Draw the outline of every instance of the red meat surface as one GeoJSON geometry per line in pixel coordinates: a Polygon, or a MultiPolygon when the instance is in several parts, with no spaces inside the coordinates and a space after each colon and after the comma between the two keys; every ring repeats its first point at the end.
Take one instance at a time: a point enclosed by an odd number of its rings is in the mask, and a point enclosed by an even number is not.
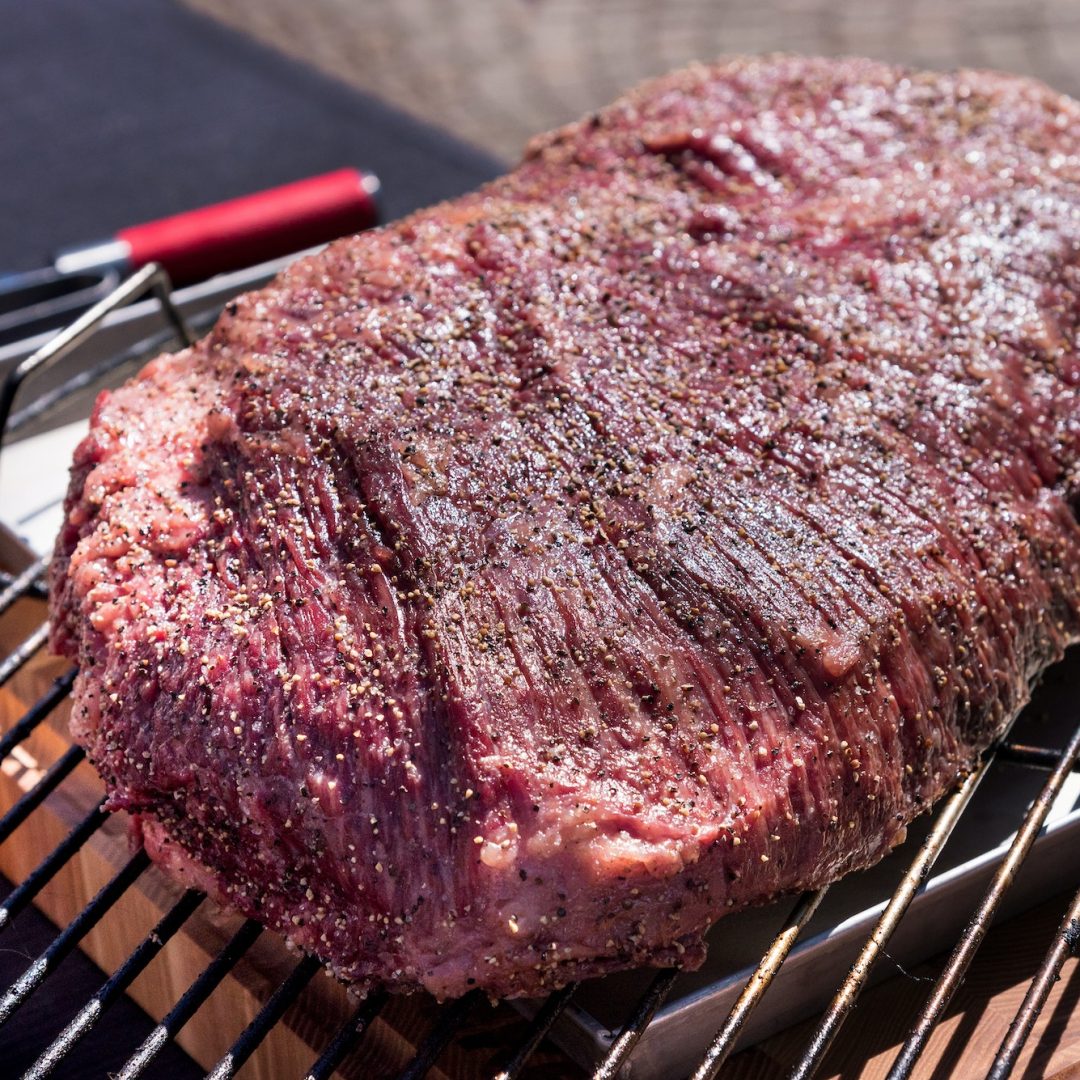
{"type": "Polygon", "coordinates": [[[205,341],[154,361],[122,389],[102,396],[77,457],[52,572],[53,645],[80,663],[72,728],[109,785],[112,806],[134,812],[154,858],[322,958],[345,980],[456,996],[477,985],[497,995],[534,994],[570,980],[638,965],[700,963],[706,929],[721,914],[828,881],[878,860],[1001,732],[1080,627],[1079,487],[1080,110],[1036,82],[986,73],[923,74],[867,62],[771,58],[695,67],[649,83],[585,120],[535,140],[517,170],[472,194],[298,261],[271,285],[232,304],[205,341]]]}

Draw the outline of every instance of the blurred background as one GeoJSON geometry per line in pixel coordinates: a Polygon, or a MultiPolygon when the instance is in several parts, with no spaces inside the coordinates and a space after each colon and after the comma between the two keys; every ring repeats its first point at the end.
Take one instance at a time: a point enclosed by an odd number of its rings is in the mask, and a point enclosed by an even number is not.
{"type": "Polygon", "coordinates": [[[381,178],[383,220],[466,190],[515,163],[527,138],[605,103],[636,82],[696,59],[779,50],[828,55],[859,54],[926,67],[983,66],[1039,76],[1060,90],[1080,96],[1080,0],[305,0],[34,0],[0,0],[0,271],[38,266],[48,253],[130,225],[348,165],[369,169],[381,178]]]}
{"type": "Polygon", "coordinates": [[[929,67],[981,66],[1040,76],[1065,92],[1080,93],[1080,3],[1075,0],[373,0],[187,0],[191,5],[356,86],[368,90],[511,161],[528,135],[566,121],[607,101],[638,80],[687,62],[732,53],[784,50],[828,55],[857,54],[929,67]]]}

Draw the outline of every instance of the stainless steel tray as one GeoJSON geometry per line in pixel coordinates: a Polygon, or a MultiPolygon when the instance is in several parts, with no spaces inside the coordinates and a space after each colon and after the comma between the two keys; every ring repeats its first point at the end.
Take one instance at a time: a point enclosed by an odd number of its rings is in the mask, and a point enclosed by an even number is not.
{"type": "MultiPolygon", "coordinates": [[[[1045,781],[1045,774],[1002,761],[991,769],[953,833],[930,879],[915,899],[871,976],[871,982],[897,976],[929,957],[953,948],[1029,805],[1045,781]]],[[[908,840],[874,868],[850,876],[833,886],[743,1031],[739,1045],[748,1046],[823,1010],[848,971],[934,819],[931,814],[910,827],[908,840]]],[[[621,1077],[637,1080],[668,1080],[690,1074],[794,904],[792,899],[722,919],[709,934],[709,956],[701,970],[680,976],[666,1002],[649,1025],[621,1077]]],[[[1080,774],[1070,776],[1046,824],[998,914],[1006,919],[1057,893],[1080,887],[1080,774]]],[[[603,1058],[617,1029],[641,997],[654,972],[633,972],[585,983],[552,1031],[552,1038],[579,1063],[590,1069],[603,1058]]],[[[1012,732],[1016,740],[1054,747],[1063,746],[1075,728],[1080,685],[1080,645],[1046,675],[1012,732]]]]}

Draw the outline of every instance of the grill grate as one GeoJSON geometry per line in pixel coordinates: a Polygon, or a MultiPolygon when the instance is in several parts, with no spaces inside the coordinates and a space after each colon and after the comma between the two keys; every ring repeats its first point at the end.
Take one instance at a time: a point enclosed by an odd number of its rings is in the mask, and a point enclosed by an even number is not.
{"type": "MultiPolygon", "coordinates": [[[[817,1072],[883,951],[995,759],[1049,772],[1046,783],[1024,817],[1005,856],[913,1026],[889,1073],[890,1080],[909,1077],[984,937],[993,916],[1044,823],[1053,801],[1080,758],[1080,727],[1062,751],[1003,741],[944,801],[935,822],[790,1074],[797,1080],[810,1080],[817,1072]]],[[[8,421],[35,417],[92,378],[142,353],[135,349],[87,374],[74,377],[18,414],[11,411],[20,386],[84,342],[108,313],[151,292],[159,302],[169,329],[146,340],[145,349],[157,349],[172,341],[190,342],[189,330],[171,299],[168,279],[153,265],[139,272],[12,372],[0,393],[0,442],[8,421]]],[[[204,901],[201,892],[187,891],[33,1063],[24,1080],[41,1080],[54,1070],[204,901]]],[[[151,865],[147,855],[139,851],[121,868],[0,997],[0,1028],[11,1021],[21,1006],[151,865]]],[[[801,897],[716,1033],[692,1079],[711,1080],[722,1068],[746,1023],[826,893],[824,889],[801,897]]],[[[120,1080],[140,1077],[165,1045],[185,1026],[261,935],[261,927],[249,920],[231,937],[122,1068],[120,1080]]],[[[990,1074],[996,1080],[1009,1076],[1063,965],[1080,941],[1080,892],[1071,903],[1002,1044],[990,1074]]],[[[208,1076],[215,1080],[233,1077],[304,990],[321,965],[307,956],[294,967],[208,1076]]],[[[101,828],[108,817],[99,802],[0,904],[0,933],[101,828]]],[[[594,1080],[615,1080],[674,984],[676,970],[657,973],[594,1072],[594,1080]]],[[[464,1027],[481,996],[477,991],[442,1007],[400,1080],[421,1080],[464,1027]]],[[[338,1030],[306,1074],[305,1080],[325,1080],[348,1058],[388,1001],[386,993],[374,991],[338,1030]]],[[[494,1080],[515,1080],[575,995],[577,983],[548,995],[519,1046],[507,1048],[502,1068],[492,1067],[494,1080]]],[[[0,844],[7,840],[84,759],[78,747],[70,749],[0,817],[0,844]]],[[[7,758],[71,692],[74,672],[61,676],[0,738],[0,762],[7,758]]],[[[42,596],[46,563],[42,559],[15,577],[0,580],[0,616],[22,598],[42,596]]],[[[44,646],[47,628],[38,625],[0,664],[0,686],[9,681],[44,646]]]]}
{"type": "Polygon", "coordinates": [[[263,930],[258,923],[248,920],[206,968],[128,1061],[117,1080],[132,1080],[141,1075],[170,1038],[176,1035],[207,999],[259,936],[263,930]]]}

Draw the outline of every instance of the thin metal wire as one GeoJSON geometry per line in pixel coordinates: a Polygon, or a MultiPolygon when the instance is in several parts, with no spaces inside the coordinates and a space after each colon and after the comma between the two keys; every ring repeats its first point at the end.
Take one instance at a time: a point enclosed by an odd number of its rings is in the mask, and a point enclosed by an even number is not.
{"type": "Polygon", "coordinates": [[[254,920],[247,920],[192,984],[172,1009],[161,1021],[125,1064],[115,1080],[132,1080],[141,1075],[167,1043],[179,1032],[233,968],[262,932],[262,927],[254,920]]]}
{"type": "Polygon", "coordinates": [[[38,579],[44,572],[48,564],[48,559],[44,557],[33,563],[11,580],[0,595],[0,615],[4,614],[17,600],[29,593],[38,579]]]}
{"type": "Polygon", "coordinates": [[[294,1002],[321,966],[320,961],[311,956],[305,956],[275,991],[226,1054],[207,1075],[206,1080],[230,1080],[262,1042],[268,1033],[294,1002]]]}
{"type": "Polygon", "coordinates": [[[626,1022],[610,1046],[606,1055],[594,1072],[592,1080],[614,1080],[660,1006],[668,995],[679,973],[678,969],[664,969],[658,973],[638,1002],[632,1015],[626,1022]]]}
{"type": "Polygon", "coordinates": [[[748,981],[725,1021],[712,1040],[702,1061],[693,1075],[692,1080],[713,1080],[730,1054],[748,1018],[764,996],[802,931],[813,916],[828,891],[827,887],[816,891],[804,893],[790,914],[783,927],[762,958],[756,970],[748,981]]]}
{"type": "Polygon", "coordinates": [[[483,996],[479,990],[474,990],[451,1002],[441,1010],[434,1026],[418,1047],[413,1058],[399,1075],[397,1080],[423,1080],[453,1038],[466,1021],[469,1014],[483,996]]]}
{"type": "Polygon", "coordinates": [[[8,989],[0,1000],[0,1027],[6,1024],[30,995],[100,920],[123,893],[150,864],[145,851],[140,851],[117,873],[61,932],[46,949],[8,989]]]}
{"type": "Polygon", "coordinates": [[[550,994],[532,1020],[527,1037],[515,1051],[507,1064],[495,1074],[494,1080],[515,1080],[548,1033],[555,1022],[569,1005],[579,985],[576,981],[550,994]]]}
{"type": "Polygon", "coordinates": [[[0,905],[0,932],[7,928],[17,914],[25,908],[41,890],[102,825],[109,816],[103,809],[103,799],[34,870],[26,877],[22,883],[12,890],[0,905]]]}
{"type": "MultiPolygon", "coordinates": [[[[26,405],[11,413],[6,430],[9,435],[48,414],[50,410],[73,394],[94,384],[112,372],[125,366],[158,354],[177,336],[174,328],[170,326],[167,330],[160,331],[141,340],[128,348],[109,356],[99,363],[79,371],[59,385],[37,396],[26,405]]],[[[207,313],[190,318],[186,321],[193,332],[201,333],[210,329],[219,316],[217,309],[207,313]]]]}
{"type": "MultiPolygon", "coordinates": [[[[303,1080],[329,1080],[337,1067],[351,1051],[379,1014],[388,999],[388,994],[382,989],[372,990],[352,1016],[339,1030],[305,1076],[303,1080]]],[[[127,1080],[124,1076],[119,1080],[127,1080]]]]}
{"type": "Polygon", "coordinates": [[[193,913],[204,898],[203,893],[189,889],[160,920],[154,928],[94,995],[27,1071],[22,1080],[44,1080],[89,1032],[117,997],[123,994],[133,981],[151,962],[193,913]]]}
{"type": "Polygon", "coordinates": [[[161,264],[150,264],[155,268],[151,278],[151,291],[158,300],[166,318],[173,328],[177,337],[183,346],[191,346],[196,341],[184,317],[173,300],[171,278],[161,264]]]}
{"type": "Polygon", "coordinates": [[[1065,914],[1050,948],[1036,973],[1003,1041],[987,1076],[987,1080],[1004,1080],[1011,1075],[1020,1054],[1030,1035],[1038,1016],[1042,1010],[1067,958],[1076,952],[1080,941],[1080,892],[1078,890],[1065,914]]]}
{"type": "Polygon", "coordinates": [[[840,1029],[852,1010],[873,966],[918,892],[994,760],[991,753],[944,802],[932,828],[888,903],[869,937],[811,1037],[804,1055],[792,1071],[790,1080],[810,1080],[816,1073],[840,1029]]]}
{"type": "Polygon", "coordinates": [[[60,331],[33,354],[19,362],[9,373],[0,388],[0,442],[8,429],[8,423],[16,396],[23,383],[32,375],[49,369],[89,338],[108,314],[151,292],[159,301],[166,317],[183,343],[191,345],[192,339],[182,316],[172,300],[168,275],[159,264],[151,263],[134,273],[109,294],[60,331]]]}
{"type": "Polygon", "coordinates": [[[25,740],[32,732],[60,703],[70,692],[77,673],[73,670],[58,678],[52,686],[0,739],[0,761],[4,760],[18,744],[25,740]]]}
{"type": "Polygon", "coordinates": [[[952,998],[985,935],[992,918],[1035,840],[1055,800],[1080,753],[1080,725],[1063,751],[1061,759],[1030,808],[980,904],[960,939],[888,1074],[888,1080],[904,1080],[909,1076],[925,1047],[933,1030],[952,998]]]}
{"type": "Polygon", "coordinates": [[[48,637],[48,624],[43,624],[38,627],[10,654],[0,664],[0,686],[4,685],[46,642],[48,637]]]}

